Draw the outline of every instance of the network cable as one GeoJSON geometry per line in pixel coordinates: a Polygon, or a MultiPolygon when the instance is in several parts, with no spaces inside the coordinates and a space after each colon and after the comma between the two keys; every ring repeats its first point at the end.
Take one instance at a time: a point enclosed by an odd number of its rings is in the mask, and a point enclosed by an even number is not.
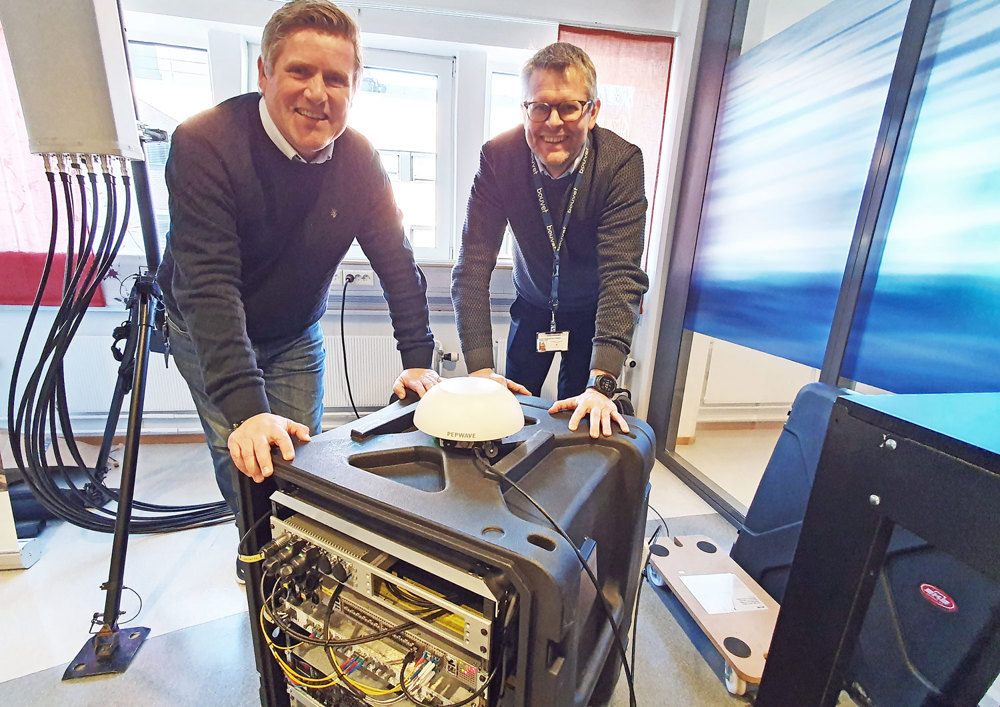
{"type": "Polygon", "coordinates": [[[353,399],[349,376],[347,350],[346,349],[345,325],[344,322],[346,303],[346,292],[348,285],[354,281],[354,276],[349,274],[344,276],[344,282],[340,312],[340,324],[342,351],[343,355],[344,375],[348,394],[352,409],[357,419],[361,419],[353,399]]]}

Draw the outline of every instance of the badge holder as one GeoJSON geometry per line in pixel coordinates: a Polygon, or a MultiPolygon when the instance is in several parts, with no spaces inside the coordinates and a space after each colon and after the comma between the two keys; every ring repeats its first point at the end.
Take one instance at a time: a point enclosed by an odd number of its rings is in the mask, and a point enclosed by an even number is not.
{"type": "MultiPolygon", "coordinates": [[[[557,331],[555,316],[555,305],[552,305],[551,314],[550,328],[548,332],[538,332],[536,335],[536,351],[539,353],[547,353],[568,351],[569,345],[569,331],[557,331]]],[[[558,258],[555,267],[554,283],[558,283],[558,258]]]]}

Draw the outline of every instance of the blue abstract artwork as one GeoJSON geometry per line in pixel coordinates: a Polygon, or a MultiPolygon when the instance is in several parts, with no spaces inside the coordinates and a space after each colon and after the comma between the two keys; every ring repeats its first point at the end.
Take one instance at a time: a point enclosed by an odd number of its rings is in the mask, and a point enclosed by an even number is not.
{"type": "Polygon", "coordinates": [[[917,393],[1000,391],[1000,2],[991,0],[939,3],[925,42],[921,68],[926,85],[895,204],[877,271],[865,275],[872,283],[858,309],[843,370],[845,376],[896,392],[917,393]]]}
{"type": "MultiPolygon", "coordinates": [[[[908,3],[835,1],[736,60],[729,71],[712,160],[685,325],[692,330],[816,367],[821,367],[908,3]]],[[[883,205],[884,248],[873,254],[842,372],[848,378],[899,393],[1000,391],[1000,3],[995,0],[938,0],[921,59],[919,109],[895,203],[883,205]]]]}
{"type": "Polygon", "coordinates": [[[909,2],[836,0],[733,61],[728,69],[708,179],[685,324],[686,328],[817,368],[821,367],[909,2]]]}

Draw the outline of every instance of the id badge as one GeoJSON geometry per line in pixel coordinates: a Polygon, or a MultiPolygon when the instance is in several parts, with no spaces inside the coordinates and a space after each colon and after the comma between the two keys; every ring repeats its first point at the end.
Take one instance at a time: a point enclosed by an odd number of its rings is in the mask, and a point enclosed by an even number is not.
{"type": "Polygon", "coordinates": [[[536,336],[536,350],[541,353],[561,351],[568,351],[569,339],[569,331],[558,331],[556,332],[539,332],[536,336]]]}

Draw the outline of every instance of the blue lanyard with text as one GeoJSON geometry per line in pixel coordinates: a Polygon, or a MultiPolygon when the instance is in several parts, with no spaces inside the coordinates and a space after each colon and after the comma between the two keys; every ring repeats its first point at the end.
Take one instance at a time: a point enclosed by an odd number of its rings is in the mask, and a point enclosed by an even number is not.
{"type": "Polygon", "coordinates": [[[570,218],[586,167],[589,151],[589,143],[585,148],[574,183],[562,222],[558,243],[555,238],[555,229],[551,214],[545,198],[541,176],[534,156],[530,155],[531,167],[541,214],[549,240],[553,250],[552,280],[549,303],[551,314],[550,332],[556,332],[555,314],[558,307],[558,293],[561,247],[565,238],[570,218]]]}

